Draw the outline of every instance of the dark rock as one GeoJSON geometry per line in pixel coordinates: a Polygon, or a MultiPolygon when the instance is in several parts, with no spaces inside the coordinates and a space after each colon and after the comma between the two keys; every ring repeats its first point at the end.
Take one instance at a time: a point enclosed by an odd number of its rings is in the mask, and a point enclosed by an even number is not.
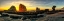
{"type": "Polygon", "coordinates": [[[64,18],[63,16],[62,18],[64,18]]]}

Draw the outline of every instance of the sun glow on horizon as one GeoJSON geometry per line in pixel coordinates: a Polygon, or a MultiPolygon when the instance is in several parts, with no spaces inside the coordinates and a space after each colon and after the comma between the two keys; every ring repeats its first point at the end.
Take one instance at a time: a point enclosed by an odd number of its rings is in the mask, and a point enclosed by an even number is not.
{"type": "MultiPolygon", "coordinates": [[[[49,9],[51,10],[53,3],[55,4],[53,5],[57,4],[55,2],[51,2],[50,3],[43,1],[23,1],[17,0],[19,1],[15,0],[16,1],[12,0],[14,1],[7,1],[9,0],[5,1],[3,3],[3,0],[0,6],[0,10],[8,10],[12,5],[15,6],[17,11],[19,11],[19,4],[22,4],[26,6],[27,10],[28,11],[32,10],[36,10],[36,7],[40,8],[40,10],[49,9]],[[47,3],[48,3],[48,4],[47,5],[47,3]]],[[[60,7],[58,9],[63,7],[63,5],[59,6],[59,5],[56,6],[60,7]]]]}
{"type": "Polygon", "coordinates": [[[31,5],[31,3],[23,2],[19,2],[21,1],[17,2],[13,2],[7,3],[6,4],[1,6],[0,8],[2,8],[2,10],[8,10],[12,5],[15,6],[17,11],[19,11],[19,4],[22,4],[26,6],[28,12],[30,10],[35,10],[36,8],[36,7],[31,5]]]}

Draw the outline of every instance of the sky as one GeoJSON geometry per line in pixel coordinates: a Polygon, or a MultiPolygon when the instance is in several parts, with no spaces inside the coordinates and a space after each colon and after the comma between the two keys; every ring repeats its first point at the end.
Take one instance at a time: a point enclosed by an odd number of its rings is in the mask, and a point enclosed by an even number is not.
{"type": "Polygon", "coordinates": [[[35,10],[36,8],[37,7],[38,7],[42,10],[47,9],[51,9],[52,7],[52,6],[56,5],[56,9],[59,9],[64,7],[64,0],[0,0],[0,10],[5,10],[9,9],[13,4],[15,6],[18,11],[19,7],[19,4],[22,4],[26,6],[27,10],[35,10]]]}

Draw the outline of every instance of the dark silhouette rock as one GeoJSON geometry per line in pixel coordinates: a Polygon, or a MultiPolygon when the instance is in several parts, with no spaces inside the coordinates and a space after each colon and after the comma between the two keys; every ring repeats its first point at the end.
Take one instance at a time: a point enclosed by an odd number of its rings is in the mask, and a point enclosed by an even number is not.
{"type": "Polygon", "coordinates": [[[52,9],[52,11],[55,11],[56,6],[53,6],[52,9]]]}
{"type": "Polygon", "coordinates": [[[26,6],[22,4],[20,4],[19,7],[19,12],[23,12],[27,11],[26,6]]]}

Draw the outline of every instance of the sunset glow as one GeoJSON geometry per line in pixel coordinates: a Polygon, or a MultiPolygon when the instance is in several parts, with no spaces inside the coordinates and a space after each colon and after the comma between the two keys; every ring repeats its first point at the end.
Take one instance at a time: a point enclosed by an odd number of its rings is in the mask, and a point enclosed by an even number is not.
{"type": "Polygon", "coordinates": [[[44,9],[50,9],[50,11],[53,5],[56,5],[57,7],[56,9],[61,8],[64,6],[63,4],[63,1],[62,2],[58,2],[58,1],[57,2],[56,1],[55,2],[52,0],[48,2],[46,2],[45,0],[42,0],[42,1],[40,0],[38,1],[38,0],[35,0],[35,1],[34,0],[2,0],[2,1],[0,1],[1,3],[0,3],[0,10],[8,10],[13,4],[16,8],[17,9],[17,12],[19,10],[19,4],[22,4],[26,6],[28,12],[29,10],[35,10],[36,9],[36,7],[39,7],[41,10],[44,10],[44,9]],[[59,3],[58,5],[57,3],[59,3]],[[51,2],[51,1],[53,1],[51,2]],[[61,3],[61,4],[60,4],[61,3]]]}

